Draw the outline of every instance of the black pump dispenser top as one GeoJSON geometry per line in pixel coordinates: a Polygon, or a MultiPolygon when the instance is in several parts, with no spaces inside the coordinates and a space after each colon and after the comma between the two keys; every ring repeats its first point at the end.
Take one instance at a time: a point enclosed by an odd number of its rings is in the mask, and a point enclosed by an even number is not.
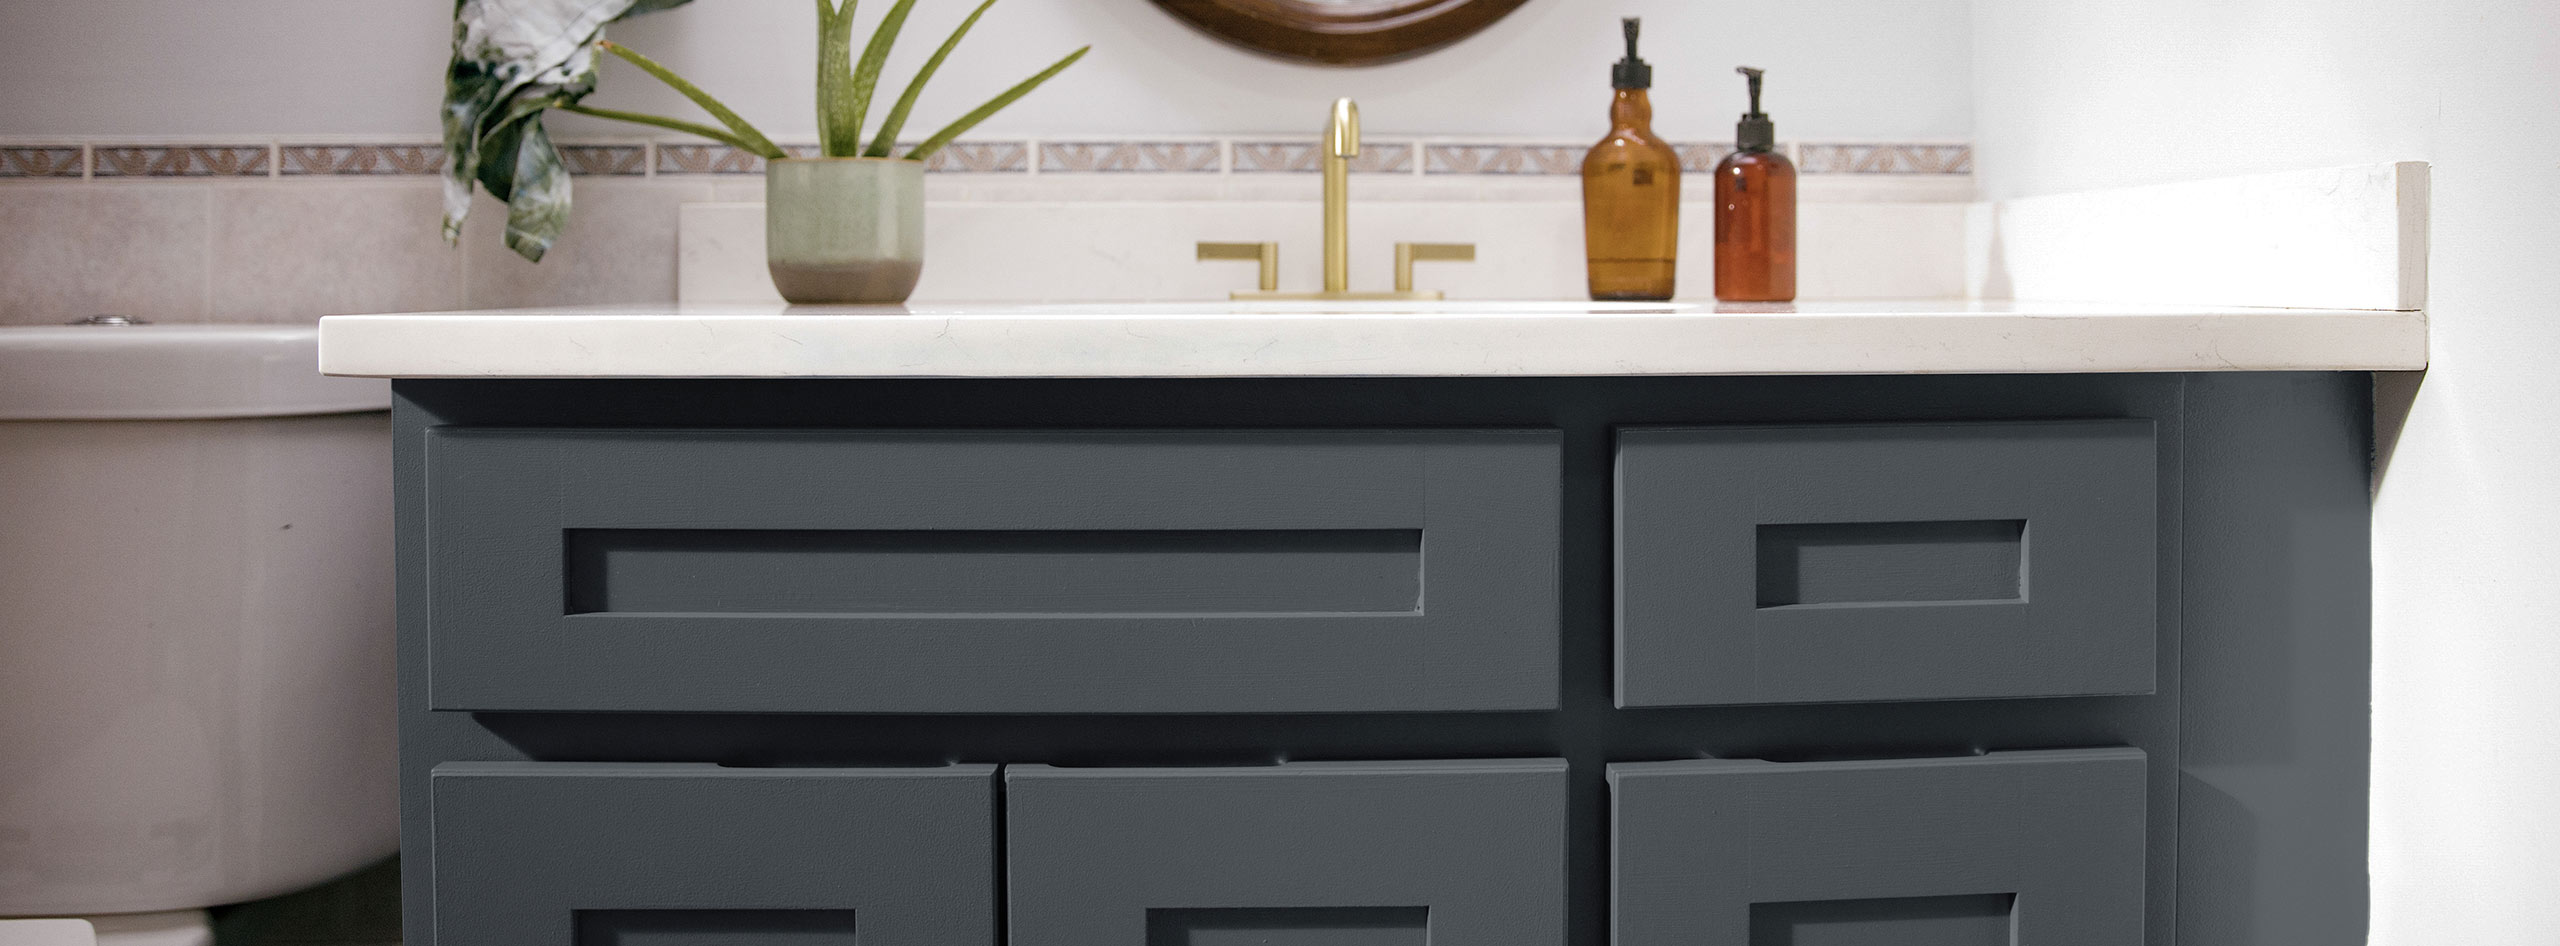
{"type": "Polygon", "coordinates": [[[1737,150],[1745,152],[1768,152],[1774,148],[1774,125],[1770,118],[1760,110],[1760,99],[1764,70],[1743,65],[1736,70],[1746,77],[1750,108],[1737,124],[1737,150]]]}
{"type": "Polygon", "coordinates": [[[1637,56],[1638,35],[1640,30],[1640,18],[1629,17],[1622,20],[1627,49],[1626,57],[1614,65],[1612,71],[1612,85],[1617,90],[1640,90],[1649,89],[1652,83],[1652,71],[1650,65],[1637,56]]]}

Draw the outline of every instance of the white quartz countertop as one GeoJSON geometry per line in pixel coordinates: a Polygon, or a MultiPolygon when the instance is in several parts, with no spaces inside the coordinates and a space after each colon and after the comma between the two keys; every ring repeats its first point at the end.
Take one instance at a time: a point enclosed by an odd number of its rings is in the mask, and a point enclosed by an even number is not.
{"type": "Polygon", "coordinates": [[[902,307],[808,307],[677,304],[335,316],[320,322],[319,363],[327,375],[403,378],[1335,377],[1769,375],[2423,369],[2427,364],[2426,315],[2418,311],[1935,300],[1797,303],[1786,305],[1612,304],[1580,302],[919,304],[902,307]]]}

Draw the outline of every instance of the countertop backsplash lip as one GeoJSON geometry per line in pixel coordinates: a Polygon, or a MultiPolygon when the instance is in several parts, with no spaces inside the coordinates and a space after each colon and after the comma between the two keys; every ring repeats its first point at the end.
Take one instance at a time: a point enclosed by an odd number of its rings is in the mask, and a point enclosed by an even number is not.
{"type": "MultiPolygon", "coordinates": [[[[440,176],[445,162],[438,142],[398,135],[191,136],[0,136],[0,181],[269,177],[306,180],[353,176],[440,176]]],[[[1316,174],[1312,135],[1275,132],[1263,134],[1072,134],[964,139],[929,158],[928,172],[977,175],[1214,176],[1316,174]]],[[[1576,176],[1588,141],[1499,135],[1417,135],[1371,134],[1354,170],[1366,177],[1562,178],[1576,176]]],[[[557,142],[573,175],[641,178],[761,174],[763,160],[733,147],[686,138],[580,137],[557,142]]],[[[1781,144],[1811,176],[1970,178],[1973,146],[1960,140],[1808,140],[1781,144]]],[[[1709,171],[1732,147],[1725,141],[1675,142],[1687,171],[1709,171]]],[[[793,154],[815,154],[811,143],[786,142],[793,154]]]]}

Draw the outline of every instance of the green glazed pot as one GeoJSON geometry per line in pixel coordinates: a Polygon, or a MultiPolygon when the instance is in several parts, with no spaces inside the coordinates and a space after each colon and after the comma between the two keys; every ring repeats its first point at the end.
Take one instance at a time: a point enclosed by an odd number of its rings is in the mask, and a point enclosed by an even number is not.
{"type": "Polygon", "coordinates": [[[923,262],[923,162],[888,158],[816,158],[767,161],[767,243],[769,271],[779,293],[793,304],[902,303],[918,283],[923,262]]]}

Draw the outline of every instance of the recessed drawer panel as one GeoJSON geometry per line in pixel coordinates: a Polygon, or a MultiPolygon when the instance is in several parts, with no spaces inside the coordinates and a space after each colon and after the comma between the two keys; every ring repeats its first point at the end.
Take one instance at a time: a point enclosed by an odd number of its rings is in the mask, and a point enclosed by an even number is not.
{"type": "Polygon", "coordinates": [[[448,710],[1108,713],[1312,712],[1545,709],[1557,701],[1558,436],[1553,431],[974,432],[535,430],[433,428],[427,440],[432,705],[448,710]]]}
{"type": "Polygon", "coordinates": [[[961,946],[995,943],[994,766],[962,766],[928,769],[735,769],[703,764],[514,763],[439,764],[431,774],[432,853],[412,866],[433,871],[435,936],[442,946],[961,946]]]}
{"type": "Polygon", "coordinates": [[[1612,764],[1614,943],[1620,946],[1750,943],[1964,946],[2065,943],[2081,946],[2138,946],[2145,942],[2145,755],[2134,748],[1989,753],[1973,757],[1781,764],[1748,759],[1612,764]]]}
{"type": "Polygon", "coordinates": [[[2156,462],[2150,421],[2117,421],[1722,428],[1629,428],[1618,433],[1618,703],[1630,706],[1986,698],[2149,693],[2155,685],[2156,462]]]}
{"type": "Polygon", "coordinates": [[[1014,946],[1426,946],[1435,942],[1488,946],[1552,946],[1564,942],[1567,768],[1561,759],[1476,761],[1293,763],[1261,768],[1072,769],[1035,765],[1008,766],[1005,773],[1009,941],[1014,946]]]}

